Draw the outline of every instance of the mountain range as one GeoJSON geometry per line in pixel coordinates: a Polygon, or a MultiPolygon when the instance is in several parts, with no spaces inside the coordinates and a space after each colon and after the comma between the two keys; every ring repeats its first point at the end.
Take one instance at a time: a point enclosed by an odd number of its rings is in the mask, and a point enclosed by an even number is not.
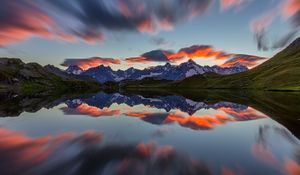
{"type": "Polygon", "coordinates": [[[160,66],[151,67],[143,70],[132,68],[125,70],[119,70],[115,71],[108,67],[102,66],[94,67],[84,71],[77,66],[71,66],[65,71],[50,65],[42,66],[37,63],[25,63],[16,58],[0,58],[0,91],[8,91],[29,92],[34,95],[37,92],[49,92],[75,90],[79,90],[98,89],[100,88],[99,82],[104,84],[103,88],[107,87],[120,88],[124,90],[135,89],[156,88],[165,89],[169,90],[174,89],[245,89],[268,90],[293,90],[291,91],[300,90],[300,38],[298,38],[286,48],[267,61],[256,67],[250,70],[243,65],[237,64],[231,67],[207,66],[201,66],[190,60],[179,65],[171,65],[170,63],[160,66]]]}
{"type": "Polygon", "coordinates": [[[286,48],[265,62],[258,66],[250,70],[234,74],[226,75],[222,75],[213,73],[209,73],[201,74],[189,77],[182,80],[174,81],[163,81],[151,78],[146,78],[142,80],[130,81],[125,81],[121,83],[123,89],[141,89],[146,88],[177,89],[247,89],[264,90],[289,91],[293,91],[300,90],[300,37],[293,42],[286,48]]]}
{"type": "Polygon", "coordinates": [[[121,70],[113,71],[109,66],[105,66],[101,65],[97,67],[94,67],[84,71],[80,67],[76,66],[71,66],[66,69],[66,72],[71,75],[82,75],[91,77],[97,80],[98,82],[103,83],[111,81],[114,82],[119,82],[125,80],[141,80],[145,78],[154,77],[158,79],[169,80],[182,80],[186,78],[207,73],[214,73],[222,75],[227,75],[247,71],[248,69],[247,67],[240,64],[236,64],[230,67],[211,66],[203,66],[199,65],[192,60],[186,62],[179,65],[172,65],[169,63],[164,64],[166,65],[152,67],[141,70],[140,69],[130,68],[126,70],[121,70]]]}
{"type": "Polygon", "coordinates": [[[25,63],[17,58],[0,58],[0,91],[5,91],[19,94],[40,95],[44,94],[45,95],[60,93],[74,92],[75,91],[77,92],[81,90],[83,91],[87,91],[91,89],[98,91],[100,88],[99,83],[90,77],[81,75],[69,75],[64,71],[51,65],[42,66],[37,63],[25,63]]]}

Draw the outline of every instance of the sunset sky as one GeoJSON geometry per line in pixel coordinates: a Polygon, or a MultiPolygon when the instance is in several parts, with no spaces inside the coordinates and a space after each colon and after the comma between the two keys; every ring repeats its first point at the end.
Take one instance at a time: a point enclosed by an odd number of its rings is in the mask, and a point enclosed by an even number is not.
{"type": "Polygon", "coordinates": [[[0,0],[0,56],[15,57],[21,58],[26,62],[37,62],[43,65],[50,64],[67,66],[72,65],[78,65],[84,69],[102,64],[109,65],[115,69],[125,69],[130,67],[143,68],[168,62],[176,65],[191,58],[201,65],[215,65],[228,66],[239,63],[252,67],[270,57],[282,49],[295,38],[299,36],[300,16],[300,0],[96,0],[92,1],[80,0],[24,0],[20,1],[0,0]]]}

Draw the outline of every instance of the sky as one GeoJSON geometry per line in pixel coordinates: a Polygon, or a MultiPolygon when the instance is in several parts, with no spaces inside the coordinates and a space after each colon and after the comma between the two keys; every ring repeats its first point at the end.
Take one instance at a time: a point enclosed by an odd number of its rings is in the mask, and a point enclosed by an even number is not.
{"type": "Polygon", "coordinates": [[[73,65],[77,65],[83,69],[97,66],[102,64],[117,69],[125,69],[133,67],[142,69],[151,66],[162,65],[168,62],[172,64],[179,64],[193,58],[199,65],[216,65],[227,67],[237,64],[242,64],[251,68],[263,62],[284,48],[294,39],[299,37],[300,15],[300,0],[95,0],[91,1],[81,0],[24,0],[20,1],[0,0],[0,57],[19,57],[26,62],[37,62],[43,65],[50,64],[64,68],[73,65]]]}

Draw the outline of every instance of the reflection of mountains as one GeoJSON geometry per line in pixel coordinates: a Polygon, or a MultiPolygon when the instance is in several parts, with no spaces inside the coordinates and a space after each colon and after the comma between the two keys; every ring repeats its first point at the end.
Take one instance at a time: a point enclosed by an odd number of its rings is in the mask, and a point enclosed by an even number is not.
{"type": "Polygon", "coordinates": [[[101,109],[105,108],[109,108],[113,103],[120,104],[125,104],[129,106],[133,106],[140,105],[148,106],[159,109],[164,109],[168,112],[173,109],[178,109],[191,115],[197,111],[201,109],[209,109],[230,108],[236,111],[241,111],[247,109],[247,106],[239,104],[228,102],[220,102],[212,104],[207,103],[203,102],[197,102],[193,101],[181,96],[169,95],[171,96],[159,96],[151,98],[146,98],[140,95],[127,96],[117,93],[107,94],[109,93],[100,92],[92,97],[84,99],[69,101],[67,101],[68,106],[75,106],[84,103],[101,109]]]}
{"type": "Polygon", "coordinates": [[[221,102],[213,104],[208,104],[204,102],[196,102],[180,96],[158,96],[154,98],[147,98],[138,95],[130,96],[125,96],[118,93],[112,94],[107,94],[101,92],[90,98],[69,100],[65,103],[69,106],[62,109],[66,115],[88,115],[93,117],[108,116],[116,116],[125,115],[131,117],[136,117],[146,122],[157,125],[160,125],[172,123],[176,123],[181,126],[190,128],[196,130],[202,130],[211,129],[218,125],[221,125],[228,122],[252,120],[263,118],[267,117],[266,116],[250,107],[229,102],[221,102]],[[132,107],[124,109],[125,108],[110,109],[111,104],[125,104],[132,107]],[[204,115],[203,114],[197,115],[196,112],[202,109],[215,109],[208,114],[204,115]],[[155,112],[150,108],[165,109],[167,112],[155,112]],[[138,107],[144,110],[138,110],[133,107],[141,104],[145,107],[138,107]]]}
{"type": "MultiPolygon", "coordinates": [[[[129,94],[136,94],[143,95],[138,98],[148,97],[152,97],[152,99],[170,99],[174,94],[178,95],[176,100],[170,101],[164,104],[152,101],[152,105],[166,107],[167,111],[171,108],[171,104],[177,104],[177,109],[180,108],[180,110],[185,111],[192,115],[197,108],[197,105],[207,101],[215,103],[205,103],[201,106],[204,108],[207,107],[216,108],[221,104],[230,104],[231,109],[236,109],[232,111],[232,115],[239,109],[244,109],[248,106],[250,106],[254,109],[260,111],[283,125],[299,138],[300,138],[299,120],[300,106],[299,101],[300,97],[300,93],[287,92],[281,93],[283,92],[251,91],[230,91],[226,90],[212,91],[197,90],[193,91],[178,91],[180,92],[153,91],[149,90],[145,91],[139,91],[135,90],[134,92],[123,92],[129,94]],[[195,106],[191,102],[197,102],[195,106]],[[181,103],[185,103],[189,105],[181,105],[181,103]],[[244,104],[235,106],[233,106],[237,104],[244,104]],[[191,100],[186,100],[185,97],[191,100]],[[166,94],[172,94],[170,95],[166,96],[166,94]],[[232,102],[234,103],[227,103],[232,102]]],[[[18,116],[25,111],[28,112],[35,112],[43,108],[51,108],[64,102],[68,99],[83,99],[75,94],[71,96],[67,95],[62,97],[54,96],[46,96],[41,97],[35,96],[27,97],[29,96],[17,96],[5,94],[4,95],[0,93],[0,117],[14,116],[18,116]]],[[[129,99],[128,104],[136,102],[129,102],[134,98],[130,98],[138,96],[129,95],[122,100],[129,98],[129,99]]],[[[102,107],[106,104],[110,105],[112,103],[102,99],[102,107]]],[[[91,106],[95,105],[98,101],[95,99],[93,104],[89,105],[91,106]]],[[[147,98],[143,101],[151,101],[151,98],[147,98]]],[[[82,98],[86,100],[94,101],[88,98],[82,98]]],[[[110,96],[117,96],[117,94],[110,94],[110,96]]],[[[105,112],[111,112],[108,108],[105,112]]],[[[173,105],[174,109],[176,105],[173,105]]],[[[99,114],[95,115],[99,117],[99,114]]]]}

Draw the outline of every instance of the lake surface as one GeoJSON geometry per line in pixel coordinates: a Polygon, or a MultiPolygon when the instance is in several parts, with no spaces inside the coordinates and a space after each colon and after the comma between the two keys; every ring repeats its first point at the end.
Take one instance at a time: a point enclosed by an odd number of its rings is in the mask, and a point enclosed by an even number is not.
{"type": "Polygon", "coordinates": [[[12,96],[6,99],[2,99],[0,107],[0,174],[61,175],[82,174],[86,175],[103,174],[107,175],[116,174],[198,174],[219,174],[224,175],[253,174],[272,175],[281,174],[300,175],[299,108],[299,98],[292,94],[284,95],[272,94],[252,96],[238,94],[231,97],[230,93],[218,95],[214,94],[210,96],[204,93],[205,97],[198,95],[161,95],[145,95],[98,92],[100,93],[90,95],[73,97],[53,98],[35,98],[12,96]],[[291,95],[291,99],[286,98],[291,95]]]}

